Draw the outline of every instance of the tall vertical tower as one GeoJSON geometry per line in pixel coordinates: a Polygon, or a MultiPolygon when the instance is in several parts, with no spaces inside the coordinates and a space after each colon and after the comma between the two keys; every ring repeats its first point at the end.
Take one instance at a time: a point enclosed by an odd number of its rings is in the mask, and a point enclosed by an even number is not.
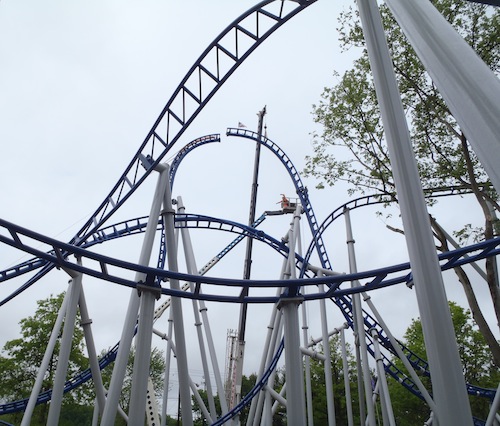
{"type": "Polygon", "coordinates": [[[233,408],[235,404],[236,394],[236,379],[237,369],[238,347],[238,331],[236,330],[229,329],[227,333],[226,353],[225,374],[224,380],[225,386],[225,395],[229,409],[233,408]]]}

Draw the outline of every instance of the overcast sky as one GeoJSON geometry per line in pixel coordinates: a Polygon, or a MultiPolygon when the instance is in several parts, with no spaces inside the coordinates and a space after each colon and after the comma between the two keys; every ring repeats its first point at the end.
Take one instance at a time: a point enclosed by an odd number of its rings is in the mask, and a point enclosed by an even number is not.
{"type": "MultiPolygon", "coordinates": [[[[187,1],[155,0],[94,0],[77,2],[26,0],[3,0],[0,4],[0,182],[0,214],[2,218],[67,242],[98,207],[120,176],[181,79],[203,50],[227,25],[255,3],[247,0],[187,1]]],[[[275,32],[233,75],[178,142],[177,150],[193,139],[206,134],[221,133],[223,142],[199,148],[188,156],[178,172],[173,196],[182,196],[188,212],[207,214],[247,223],[255,144],[247,140],[224,137],[226,127],[236,127],[240,121],[250,129],[257,130],[257,113],[267,105],[266,122],[268,137],[284,149],[299,171],[305,166],[304,157],[312,152],[311,133],[316,130],[312,116],[312,105],[318,102],[324,86],[334,85],[333,71],[344,72],[357,52],[340,52],[336,30],[339,12],[354,2],[320,0],[275,32]]],[[[386,220],[375,216],[376,207],[352,213],[359,270],[378,268],[408,260],[403,237],[385,229],[386,220]]],[[[84,278],[98,351],[114,345],[119,339],[130,290],[84,278]]],[[[65,290],[69,276],[59,270],[54,272],[0,310],[0,345],[19,335],[18,320],[34,313],[37,300],[65,290]]],[[[293,198],[295,190],[280,162],[263,149],[256,215],[276,208],[282,192],[293,198]]],[[[399,338],[413,318],[418,316],[414,292],[404,287],[373,293],[372,297],[399,338]]],[[[247,355],[245,369],[247,374],[257,370],[269,315],[268,307],[251,307],[249,311],[247,355]]],[[[467,223],[480,224],[480,217],[469,197],[440,202],[434,212],[452,229],[467,223]]],[[[227,329],[237,329],[239,307],[209,305],[209,313],[223,371],[227,329]]],[[[343,185],[319,191],[314,189],[315,181],[306,181],[319,223],[334,209],[350,199],[343,185]]],[[[231,241],[234,236],[192,231],[199,268],[231,241]]],[[[334,270],[348,271],[344,224],[342,219],[324,236],[334,270]]],[[[148,183],[132,198],[112,222],[148,214],[156,178],[151,176],[148,183]]],[[[267,249],[256,246],[252,277],[278,279],[282,261],[267,249]]],[[[95,249],[114,257],[137,261],[142,237],[107,244],[95,249]]],[[[209,274],[242,278],[244,244],[209,274]]],[[[261,228],[278,239],[286,234],[292,216],[268,218],[261,228]]],[[[1,270],[27,259],[22,254],[0,245],[0,266],[1,270]]],[[[485,287],[476,279],[479,295],[492,326],[494,321],[485,287]]],[[[449,276],[447,291],[451,299],[464,303],[459,285],[449,276]]],[[[23,282],[18,280],[0,285],[0,297],[5,297],[23,282]]],[[[343,323],[343,316],[331,305],[330,329],[343,323]]],[[[201,368],[192,360],[193,379],[201,381],[201,368]]],[[[392,226],[400,226],[397,210],[393,208],[392,226]]],[[[303,226],[305,248],[311,237],[303,226]]],[[[187,331],[190,340],[195,340],[194,328],[187,331]]],[[[317,337],[320,332],[318,328],[310,333],[317,337]]],[[[166,328],[166,317],[160,327],[166,328]]]]}

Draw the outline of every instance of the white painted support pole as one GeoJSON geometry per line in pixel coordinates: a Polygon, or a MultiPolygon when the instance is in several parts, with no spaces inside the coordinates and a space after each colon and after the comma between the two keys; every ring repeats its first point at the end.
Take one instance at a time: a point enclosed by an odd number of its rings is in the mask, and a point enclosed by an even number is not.
{"type": "Polygon", "coordinates": [[[380,347],[378,339],[378,331],[374,328],[370,330],[372,336],[377,370],[378,380],[380,384],[380,388],[381,402],[384,406],[387,414],[388,422],[389,426],[394,426],[396,425],[392,408],[391,400],[390,398],[382,355],[381,354],[380,347]]]}
{"type": "Polygon", "coordinates": [[[431,77],[487,173],[496,189],[500,192],[500,170],[498,166],[500,161],[500,80],[428,0],[386,0],[387,4],[431,77]]]}
{"type": "Polygon", "coordinates": [[[87,350],[92,377],[96,394],[96,398],[99,414],[102,414],[105,404],[105,391],[102,380],[100,368],[91,326],[92,322],[90,318],[84,292],[82,287],[80,294],[79,302],[81,321],[81,325],[83,329],[87,350]]]}
{"type": "MultiPolygon", "coordinates": [[[[376,0],[358,0],[358,4],[377,95],[379,103],[391,160],[391,164],[397,191],[413,275],[431,374],[437,419],[441,425],[472,425],[472,417],[446,296],[442,277],[434,244],[427,210],[414,156],[400,96],[382,25],[376,0]]],[[[425,3],[421,0],[406,4],[425,3]]]]}
{"type": "MultiPolygon", "coordinates": [[[[177,363],[179,379],[179,387],[182,421],[183,426],[192,426],[193,420],[191,405],[190,383],[187,359],[186,343],[182,307],[182,300],[177,297],[171,297],[171,305],[174,328],[175,343],[177,354],[177,363]]],[[[162,212],[167,248],[168,269],[173,272],[178,272],[177,251],[176,241],[174,229],[174,216],[175,212],[172,205],[172,198],[170,185],[167,185],[163,202],[164,209],[162,212]]],[[[179,280],[171,278],[169,281],[171,289],[180,290],[179,280]]]]}
{"type": "MultiPolygon", "coordinates": [[[[140,303],[139,293],[135,290],[132,290],[120,340],[120,345],[114,367],[111,381],[101,422],[101,426],[113,426],[118,408],[119,400],[125,375],[131,346],[135,330],[140,303]]],[[[162,202],[162,198],[169,179],[163,179],[161,175],[167,169],[162,165],[158,165],[157,171],[161,173],[158,179],[150,211],[149,218],[144,237],[138,264],[145,266],[149,264],[162,202]]],[[[135,277],[136,282],[144,281],[144,274],[138,272],[135,277]]]]}
{"type": "Polygon", "coordinates": [[[98,399],[96,398],[95,397],[94,404],[95,404],[94,406],[93,413],[92,422],[91,426],[98,426],[99,418],[99,413],[102,409],[99,405],[98,399]]]}
{"type": "Polygon", "coordinates": [[[495,417],[497,412],[500,407],[500,384],[499,384],[492,404],[491,405],[490,411],[485,426],[493,426],[494,424],[495,417]]]}
{"type": "Polygon", "coordinates": [[[351,394],[350,387],[349,368],[348,364],[346,347],[345,334],[345,329],[348,327],[346,322],[340,332],[342,360],[344,379],[344,383],[346,404],[347,418],[348,422],[348,426],[354,426],[351,394]]]}
{"type": "MultiPolygon", "coordinates": [[[[154,309],[157,292],[153,288],[149,289],[144,286],[139,290],[140,298],[140,303],[137,333],[135,340],[135,346],[136,350],[133,368],[133,375],[130,401],[129,416],[128,424],[143,424],[146,411],[146,406],[151,355],[151,346],[153,327],[154,309]]],[[[159,192],[154,196],[159,198],[155,202],[161,201],[165,193],[160,191],[167,191],[169,180],[169,171],[168,167],[163,167],[160,171],[158,185],[159,192]]],[[[156,224],[159,214],[149,218],[148,224],[151,222],[156,224]]],[[[146,280],[144,274],[141,280],[143,284],[146,280]]]]}
{"type": "MultiPolygon", "coordinates": [[[[215,401],[212,389],[211,376],[209,368],[202,327],[203,323],[200,316],[200,310],[201,302],[194,299],[192,300],[193,312],[199,345],[206,390],[210,413],[212,419],[217,419],[217,413],[215,405],[215,401]]],[[[180,231],[182,238],[186,262],[187,270],[189,274],[197,275],[198,273],[192,244],[188,228],[183,226],[180,231]]],[[[178,211],[181,215],[185,213],[185,207],[182,200],[182,197],[178,197],[177,200],[178,211]]],[[[194,292],[195,288],[193,283],[190,283],[191,292],[194,292]]],[[[225,398],[220,398],[221,405],[225,402],[225,398]]],[[[220,378],[220,373],[216,372],[219,376],[217,380],[220,378]]],[[[212,336],[206,336],[207,340],[212,336]]],[[[204,309],[206,312],[206,308],[203,303],[204,309]]],[[[222,381],[220,380],[220,384],[222,385],[222,381]]]]}
{"type": "MultiPolygon", "coordinates": [[[[304,362],[305,383],[306,391],[306,409],[308,426],[313,426],[314,423],[313,418],[312,389],[311,378],[310,357],[306,356],[304,362]]],[[[307,304],[303,303],[301,307],[302,320],[303,342],[305,348],[309,343],[308,325],[307,304]]],[[[299,225],[297,228],[297,253],[302,257],[302,238],[301,229],[299,225]]],[[[304,294],[307,290],[307,288],[304,288],[304,294]]],[[[273,404],[273,410],[275,405],[273,404]]]]}
{"type": "Polygon", "coordinates": [[[423,398],[428,405],[431,411],[435,411],[435,404],[422,382],[402,350],[399,343],[395,338],[387,325],[371,300],[371,297],[366,293],[361,293],[365,302],[369,307],[379,324],[389,339],[395,351],[412,378],[415,384],[421,393],[423,398]]]}
{"type": "MultiPolygon", "coordinates": [[[[257,376],[257,380],[260,380],[264,373],[265,367],[270,361],[272,357],[272,351],[277,347],[277,343],[280,333],[282,316],[275,305],[272,310],[271,318],[267,327],[267,333],[262,356],[257,376]]],[[[247,420],[247,425],[257,426],[259,414],[261,412],[264,396],[262,392],[252,400],[247,420]]],[[[279,296],[281,289],[277,289],[276,295],[279,296]]],[[[283,268],[286,262],[284,259],[283,268]]],[[[281,277],[284,275],[282,270],[281,277]]]]}
{"type": "Polygon", "coordinates": [[[165,357],[164,385],[161,412],[161,426],[166,426],[167,418],[168,397],[168,393],[170,384],[170,367],[172,351],[172,345],[173,325],[172,312],[170,309],[168,323],[167,341],[167,345],[165,357]]]}
{"type": "MultiPolygon", "coordinates": [[[[320,308],[322,338],[323,350],[325,356],[324,365],[324,374],[327,404],[328,426],[335,426],[336,422],[335,418],[334,395],[331,362],[331,354],[329,340],[328,325],[326,309],[326,303],[324,298],[319,300],[320,308]]],[[[318,288],[320,292],[324,292],[324,284],[320,284],[318,288]]]]}
{"type": "Polygon", "coordinates": [[[287,386],[287,424],[290,426],[303,426],[306,424],[303,371],[302,362],[302,356],[300,350],[300,336],[298,310],[299,298],[281,299],[281,309],[283,313],[285,348],[285,362],[287,386]]]}
{"type": "Polygon", "coordinates": [[[67,309],[68,301],[70,295],[67,292],[60,308],[47,345],[35,382],[33,386],[31,394],[22,419],[21,426],[29,426],[31,423],[31,419],[36,402],[41,389],[46,372],[55,347],[64,318],[67,309]]]}
{"type": "MultiPolygon", "coordinates": [[[[306,356],[304,363],[305,375],[306,397],[307,424],[309,426],[313,426],[313,416],[312,393],[311,374],[310,361],[310,357],[306,356]]],[[[308,324],[306,308],[306,304],[302,304],[302,335],[304,348],[308,346],[309,341],[308,328],[308,324]]]]}
{"type": "Polygon", "coordinates": [[[133,369],[133,375],[129,413],[129,424],[143,424],[145,419],[147,396],[149,374],[151,357],[151,349],[153,322],[155,299],[155,294],[150,290],[146,289],[140,292],[140,305],[138,321],[138,328],[135,340],[135,355],[133,369]]]}
{"type": "Polygon", "coordinates": [[[273,404],[272,408],[272,412],[273,416],[276,414],[279,407],[281,405],[286,407],[286,400],[284,396],[286,395],[286,383],[284,383],[279,393],[279,395],[283,400],[279,399],[281,400],[276,399],[273,404]],[[285,404],[282,403],[284,402],[285,404]]]}
{"type": "Polygon", "coordinates": [[[52,395],[47,422],[48,425],[54,425],[58,424],[62,404],[64,385],[66,381],[67,371],[71,350],[79,299],[82,286],[82,274],[76,273],[72,279],[68,289],[69,295],[69,299],[66,312],[59,354],[56,371],[54,379],[52,395]]]}
{"type": "MultiPolygon", "coordinates": [[[[296,296],[295,297],[285,298],[280,301],[283,314],[284,326],[285,366],[287,385],[287,424],[291,426],[298,425],[306,425],[306,415],[304,389],[304,379],[302,357],[300,346],[300,336],[298,306],[301,302],[301,298],[296,296]]],[[[294,214],[290,235],[288,259],[287,269],[285,272],[290,277],[295,278],[295,248],[299,233],[300,219],[300,215],[302,211],[302,207],[298,204],[294,214]]]]}
{"type": "MultiPolygon", "coordinates": [[[[368,354],[364,326],[364,321],[360,296],[358,292],[352,295],[353,316],[355,332],[359,343],[359,350],[361,357],[361,361],[363,385],[367,411],[367,424],[370,426],[376,426],[375,412],[372,400],[372,389],[370,371],[368,361],[368,354]]],[[[352,227],[350,219],[350,213],[349,209],[344,209],[344,215],[345,221],[350,273],[357,273],[357,266],[354,245],[354,240],[352,232],[352,227]]],[[[352,287],[360,286],[359,282],[351,282],[352,287]]]]}

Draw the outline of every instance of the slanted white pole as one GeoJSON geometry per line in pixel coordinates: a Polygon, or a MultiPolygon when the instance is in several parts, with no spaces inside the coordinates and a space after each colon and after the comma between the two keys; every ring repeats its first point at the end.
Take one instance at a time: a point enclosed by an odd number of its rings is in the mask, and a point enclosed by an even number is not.
{"type": "MultiPolygon", "coordinates": [[[[202,327],[203,323],[200,316],[199,302],[194,299],[192,301],[193,311],[199,346],[206,387],[207,396],[211,418],[213,419],[217,419],[217,414],[211,381],[209,368],[202,327]]],[[[190,274],[198,274],[192,243],[187,227],[181,227],[181,232],[186,262],[187,272],[190,274]]],[[[177,207],[180,214],[185,214],[185,207],[182,200],[182,197],[177,197],[177,207]]],[[[190,283],[191,292],[194,292],[194,284],[190,283]]],[[[225,400],[225,398],[221,398],[221,400],[225,400]]]]}
{"type": "Polygon", "coordinates": [[[381,402],[385,408],[389,426],[396,426],[389,392],[387,382],[383,360],[378,340],[378,333],[376,329],[372,328],[370,332],[372,336],[377,370],[378,380],[380,384],[380,388],[381,402]]]}
{"type": "MultiPolygon", "coordinates": [[[[300,332],[299,325],[298,306],[301,302],[301,297],[294,294],[293,290],[289,293],[289,297],[283,297],[280,302],[283,315],[284,328],[285,362],[287,385],[287,424],[291,426],[302,426],[306,424],[306,418],[302,356],[300,348],[300,332]]],[[[295,249],[296,237],[299,224],[302,208],[299,204],[294,213],[294,217],[292,229],[292,236],[290,240],[288,258],[288,271],[289,276],[295,273],[295,249]]]]}
{"type": "Polygon", "coordinates": [[[96,394],[97,406],[100,414],[102,414],[105,404],[105,391],[102,380],[100,368],[91,326],[92,322],[90,318],[84,292],[82,288],[80,293],[79,304],[81,320],[81,324],[84,334],[92,377],[96,394]]]}
{"type": "MultiPolygon", "coordinates": [[[[352,297],[352,303],[354,326],[359,345],[361,358],[363,385],[367,411],[367,422],[369,426],[376,426],[375,413],[372,398],[372,389],[370,371],[368,361],[368,354],[364,326],[364,322],[361,301],[359,293],[355,293],[352,297]]],[[[357,273],[357,265],[354,247],[354,241],[349,209],[344,209],[344,215],[346,226],[347,245],[348,251],[350,273],[357,273]]],[[[350,283],[352,287],[356,287],[360,285],[358,281],[350,283]]]]}
{"type": "MultiPolygon", "coordinates": [[[[257,375],[257,381],[260,380],[264,373],[265,367],[269,363],[272,358],[273,352],[278,346],[277,342],[281,333],[282,320],[282,316],[276,305],[274,305],[269,323],[267,327],[267,333],[262,356],[257,375]]],[[[264,397],[264,393],[262,392],[252,400],[247,420],[247,425],[257,426],[259,423],[259,418],[263,403],[264,397]]],[[[280,295],[280,289],[277,289],[276,297],[280,295]]],[[[286,264],[286,258],[283,263],[283,269],[286,264]]],[[[282,270],[281,277],[282,279],[284,270],[282,270]]]]}
{"type": "MultiPolygon", "coordinates": [[[[140,303],[140,298],[136,289],[132,290],[121,336],[120,345],[115,363],[101,422],[101,426],[113,426],[118,408],[119,400],[125,375],[131,346],[134,335],[140,303]]],[[[162,172],[166,170],[164,165],[158,165],[156,170],[161,173],[158,179],[150,211],[149,220],[147,224],[138,264],[145,266],[149,264],[150,259],[163,197],[168,182],[168,178],[162,178],[162,172]]],[[[136,282],[144,281],[144,274],[138,272],[135,277],[136,282]]]]}
{"type": "Polygon", "coordinates": [[[429,0],[386,0],[386,2],[439,91],[457,122],[467,138],[497,191],[500,191],[500,124],[500,80],[488,67],[445,18],[441,15],[429,0]]]}
{"type": "Polygon", "coordinates": [[[67,310],[68,300],[70,296],[67,291],[64,297],[62,304],[60,308],[55,322],[40,366],[37,375],[31,394],[22,419],[21,426],[29,426],[31,423],[31,419],[33,411],[36,405],[36,402],[42,386],[46,371],[47,371],[59,334],[66,311],[67,310]]]}
{"type": "MultiPolygon", "coordinates": [[[[431,374],[437,421],[442,425],[472,425],[472,418],[454,332],[440,268],[431,230],[429,218],[408,131],[406,120],[376,0],[358,0],[358,5],[376,90],[388,145],[394,179],[396,186],[415,287],[431,374]]],[[[426,2],[419,0],[405,3],[422,4],[426,2]]],[[[436,31],[441,30],[441,26],[437,25],[436,31]]]]}
{"type": "MultiPolygon", "coordinates": [[[[177,352],[177,363],[179,379],[179,386],[182,421],[183,426],[192,426],[193,422],[193,417],[191,407],[190,382],[187,361],[186,341],[185,334],[182,307],[182,300],[178,297],[171,297],[171,303],[172,315],[174,323],[174,328],[175,344],[177,352]]],[[[164,208],[162,212],[163,221],[165,228],[167,251],[168,269],[173,272],[178,272],[177,249],[174,228],[174,218],[175,212],[172,205],[172,198],[170,185],[167,185],[164,195],[163,204],[164,208]]],[[[171,278],[169,281],[171,289],[180,290],[179,280],[171,278]]],[[[169,169],[169,165],[165,166],[169,169]]]]}
{"type": "Polygon", "coordinates": [[[47,421],[47,425],[54,425],[58,424],[62,403],[63,394],[66,378],[74,331],[79,299],[82,286],[82,275],[79,273],[74,273],[68,289],[69,294],[70,294],[66,312],[61,343],[57,365],[53,386],[52,396],[47,421]]]}
{"type": "Polygon", "coordinates": [[[341,345],[342,361],[344,377],[344,381],[346,404],[347,418],[348,422],[348,426],[354,426],[353,415],[350,386],[349,369],[347,357],[346,345],[345,336],[345,330],[348,326],[346,322],[342,328],[341,327],[340,333],[341,345]]]}

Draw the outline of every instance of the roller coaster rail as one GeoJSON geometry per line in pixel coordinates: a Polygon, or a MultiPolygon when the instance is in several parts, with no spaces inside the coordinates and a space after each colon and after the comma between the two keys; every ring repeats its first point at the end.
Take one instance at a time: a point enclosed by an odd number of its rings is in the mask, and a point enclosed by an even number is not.
{"type": "MultiPolygon", "coordinates": [[[[74,271],[128,287],[137,287],[137,282],[108,272],[110,265],[123,271],[143,272],[147,277],[146,284],[150,284],[156,279],[163,281],[175,279],[203,284],[242,288],[246,287],[257,288],[282,288],[292,285],[312,287],[325,283],[329,288],[324,292],[303,295],[304,300],[315,300],[321,298],[331,298],[374,290],[402,283],[408,283],[409,272],[394,277],[390,275],[410,270],[409,262],[370,271],[305,279],[275,280],[245,280],[210,277],[180,273],[135,264],[92,252],[80,247],[61,242],[0,219],[0,229],[5,230],[0,236],[0,242],[8,245],[46,260],[54,266],[64,270],[74,271]],[[44,252],[23,242],[23,239],[53,247],[53,252],[44,252]],[[98,268],[93,268],[80,265],[75,261],[67,260],[71,256],[80,259],[87,259],[94,262],[98,268]],[[340,289],[341,284],[364,280],[370,280],[365,284],[355,289],[351,288],[340,289]]],[[[241,229],[246,235],[266,242],[277,251],[288,254],[288,248],[282,243],[260,231],[235,222],[195,215],[179,215],[178,221],[188,223],[192,221],[204,229],[214,229],[231,232],[241,229]]],[[[499,254],[500,237],[441,254],[439,258],[443,263],[444,270],[499,254]],[[465,253],[470,256],[464,258],[465,253]]],[[[214,294],[200,293],[191,294],[162,287],[161,292],[166,295],[204,300],[214,300],[222,302],[243,302],[238,296],[218,296],[214,294]]],[[[246,296],[244,301],[250,303],[275,303],[280,300],[280,296],[246,296]]]]}
{"type": "MultiPolygon", "coordinates": [[[[292,303],[330,299],[339,307],[348,324],[353,328],[354,316],[351,296],[399,284],[411,284],[413,277],[409,262],[375,270],[345,274],[332,273],[325,276],[310,277],[314,267],[308,263],[313,252],[317,250],[323,270],[332,270],[322,235],[324,231],[346,211],[369,205],[397,202],[394,194],[381,194],[352,200],[337,209],[319,226],[307,193],[297,171],[282,149],[268,139],[248,130],[229,128],[225,134],[259,141],[276,155],[287,170],[295,186],[312,233],[312,239],[305,257],[300,256],[284,240],[280,241],[256,228],[267,217],[263,215],[250,227],[232,221],[195,214],[175,214],[175,227],[228,232],[238,236],[196,274],[182,273],[164,269],[167,251],[164,220],[152,221],[153,227],[161,233],[161,245],[156,268],[124,261],[87,250],[92,246],[115,239],[145,232],[149,218],[143,217],[104,227],[106,223],[153,171],[161,169],[160,164],[190,125],[223,84],[256,48],[284,23],[316,1],[265,0],[250,9],[230,24],[206,49],[184,77],[115,186],[90,218],[69,243],[64,243],[0,219],[0,242],[32,255],[32,259],[0,272],[0,283],[36,271],[26,283],[0,302],[0,307],[17,296],[54,268],[94,277],[112,283],[169,296],[173,298],[230,303],[280,304],[284,309],[292,303]],[[286,259],[294,257],[288,268],[296,267],[301,272],[299,278],[283,280],[244,280],[210,277],[203,275],[247,236],[263,242],[286,259]],[[276,288],[277,296],[243,296],[248,288],[276,288]],[[197,284],[189,291],[189,283],[181,289],[168,287],[162,284],[179,280],[197,284]],[[145,278],[138,282],[127,277],[130,272],[142,273],[145,278]],[[238,295],[220,294],[221,287],[237,290],[238,295]],[[288,288],[298,289],[297,297],[289,297],[288,288]],[[352,282],[359,283],[358,287],[347,287],[352,282]],[[271,8],[278,5],[278,13],[271,8]],[[42,251],[40,245],[50,249],[42,251]]],[[[500,237],[438,255],[439,265],[442,271],[500,254],[500,237]]],[[[264,388],[289,340],[284,339],[252,391],[235,407],[221,416],[214,424],[219,425],[232,418],[264,388]]],[[[362,319],[369,353],[376,358],[375,344],[378,340],[389,353],[397,355],[386,332],[372,315],[363,310],[362,319]],[[372,339],[371,330],[376,330],[377,339],[372,339]]],[[[208,143],[220,141],[220,134],[211,134],[197,139],[182,148],[173,161],[169,178],[171,187],[180,163],[190,151],[208,143]]],[[[395,366],[386,354],[380,354],[385,371],[416,395],[422,397],[414,382],[395,366]]],[[[429,376],[429,364],[401,344],[401,349],[412,366],[424,375],[429,376]]],[[[85,370],[65,383],[65,393],[91,378],[90,370],[85,370]]],[[[470,188],[435,188],[427,196],[437,197],[470,192],[470,188]]],[[[493,399],[497,391],[468,385],[467,393],[493,399]]],[[[27,405],[26,400],[0,405],[0,414],[22,410],[27,405]]],[[[118,343],[98,362],[101,369],[112,362],[118,354],[118,343]]],[[[38,395],[37,404],[50,401],[52,390],[38,395]]],[[[167,301],[153,319],[158,318],[171,301],[167,301]]],[[[484,424],[482,420],[474,419],[474,424],[484,424]]],[[[485,3],[498,4],[492,0],[485,3]]]]}
{"type": "MultiPolygon", "coordinates": [[[[222,31],[198,58],[178,86],[150,130],[131,161],[108,195],[90,218],[70,241],[70,244],[81,245],[89,235],[97,231],[136,190],[159,164],[202,110],[208,102],[243,62],[273,33],[297,14],[318,0],[287,1],[281,0],[263,0],[236,19],[222,31]],[[272,12],[272,4],[280,4],[278,14],[272,12]],[[239,38],[243,38],[250,44],[243,44],[239,38]],[[294,5],[290,9],[285,10],[285,3],[289,6],[294,5]]],[[[52,266],[46,265],[8,300],[28,288],[51,270],[52,266]]]]}
{"type": "MultiPolygon", "coordinates": [[[[86,244],[89,246],[144,231],[145,225],[139,218],[132,221],[128,221],[108,227],[114,232],[107,233],[104,228],[98,234],[98,238],[94,238],[86,244]],[[118,225],[124,225],[119,232],[118,225]],[[131,227],[131,223],[136,224],[131,227]]],[[[456,262],[465,254],[483,249],[476,257],[469,258],[461,264],[472,262],[484,257],[491,253],[495,254],[500,251],[498,247],[500,240],[485,244],[479,244],[473,247],[461,249],[451,253],[450,259],[442,268],[453,268],[456,262]]],[[[401,383],[415,395],[421,396],[413,382],[384,355],[384,362],[388,373],[401,383]]],[[[90,369],[86,369],[67,382],[63,391],[68,392],[91,378],[90,369]]],[[[417,370],[428,376],[427,363],[418,357],[402,345],[407,355],[409,360],[417,370]]],[[[5,404],[0,407],[0,415],[24,410],[28,399],[5,404]]],[[[481,396],[493,399],[496,390],[479,388],[468,384],[469,394],[481,396]]],[[[116,344],[107,354],[100,359],[99,364],[102,369],[114,361],[119,344],[116,344]]],[[[235,410],[230,412],[232,417],[248,402],[248,398],[262,388],[258,387],[253,393],[249,394],[235,410]]],[[[367,330],[377,326],[376,321],[365,313],[365,325],[367,330]]],[[[41,393],[37,403],[43,403],[50,400],[51,390],[41,393]]],[[[352,307],[344,307],[343,311],[352,327],[352,307]]],[[[387,338],[380,333],[381,338],[386,341],[386,348],[392,348],[387,338]]],[[[400,279],[395,281],[390,281],[385,285],[393,285],[405,281],[400,279]]],[[[366,291],[367,287],[363,289],[351,289],[346,294],[357,291],[366,291]]],[[[180,217],[176,221],[186,223],[186,217],[180,217]]],[[[16,229],[8,228],[10,235],[16,234],[16,229]]],[[[201,222],[201,217],[193,219],[197,225],[201,222]]],[[[378,276],[378,283],[382,278],[385,273],[378,276]]],[[[229,247],[220,253],[227,253],[229,247]]],[[[200,270],[208,270],[208,265],[200,270]]],[[[264,383],[265,377],[257,385],[264,383]]],[[[373,356],[373,351],[370,344],[370,351],[373,356]]],[[[349,280],[349,275],[342,278],[349,280]]],[[[242,233],[238,239],[242,236],[249,235],[242,233]]],[[[390,268],[385,268],[388,274],[390,268]]],[[[186,292],[183,297],[189,297],[186,292]]],[[[20,239],[18,235],[14,240],[20,239]]],[[[286,255],[286,250],[281,254],[286,255]]],[[[324,297],[330,297],[327,293],[324,297]]]]}
{"type": "MultiPolygon", "coordinates": [[[[127,221],[104,229],[96,233],[85,246],[86,247],[112,239],[144,231],[145,226],[144,217],[131,221],[127,221]],[[111,232],[106,232],[108,228],[111,232]]],[[[189,222],[185,216],[176,217],[176,223],[182,222],[184,226],[199,228],[224,230],[234,232],[235,223],[222,223],[224,221],[208,219],[202,216],[190,215],[189,222]],[[193,222],[195,225],[186,225],[193,222]]],[[[419,396],[421,396],[411,380],[404,376],[402,372],[396,368],[388,358],[384,356],[384,364],[387,372],[399,381],[412,392],[419,396]]],[[[408,358],[414,367],[428,376],[427,363],[410,352],[403,346],[408,358]]],[[[65,384],[65,391],[69,391],[91,377],[85,371],[65,384]]],[[[468,393],[487,397],[492,399],[494,395],[494,390],[483,389],[468,385],[468,393]]],[[[7,412],[17,411],[23,407],[24,402],[20,401],[16,404],[12,403],[4,407],[7,412]]],[[[443,265],[443,269],[456,266],[455,262],[461,257],[461,253],[456,253],[447,264],[443,265]]],[[[369,317],[365,312],[365,329],[378,328],[373,318],[371,323],[368,319],[369,317]]],[[[111,351],[104,359],[103,367],[112,361],[116,355],[115,351],[111,351]]],[[[369,199],[360,204],[358,199],[350,203],[356,207],[373,204],[369,199]]],[[[383,330],[379,328],[379,334],[385,347],[391,351],[391,347],[387,340],[383,338],[383,330]]],[[[488,247],[483,253],[461,263],[468,263],[483,257],[489,251],[488,247]]],[[[39,403],[45,402],[50,396],[50,392],[40,395],[39,403]]],[[[385,277],[382,273],[372,282],[372,286],[381,282],[385,277]]],[[[348,314],[352,311],[344,306],[343,312],[351,325],[352,321],[348,314]]],[[[242,232],[235,241],[241,240],[249,232],[242,232]]],[[[369,340],[369,351],[373,355],[371,338],[369,340]]],[[[375,203],[386,202],[378,197],[375,203]]],[[[385,285],[392,285],[391,280],[386,280],[385,285]]],[[[257,238],[262,239],[263,233],[259,233],[257,238]]],[[[14,236],[15,232],[9,230],[10,234],[14,236]]],[[[343,294],[337,291],[337,296],[342,296],[343,294]]],[[[363,290],[370,289],[366,285],[363,290]]],[[[353,293],[349,289],[346,294],[353,293]]],[[[286,248],[282,254],[286,255],[286,248]]],[[[263,220],[264,215],[258,219],[263,220]]],[[[335,217],[332,213],[331,217],[335,217]]]]}

